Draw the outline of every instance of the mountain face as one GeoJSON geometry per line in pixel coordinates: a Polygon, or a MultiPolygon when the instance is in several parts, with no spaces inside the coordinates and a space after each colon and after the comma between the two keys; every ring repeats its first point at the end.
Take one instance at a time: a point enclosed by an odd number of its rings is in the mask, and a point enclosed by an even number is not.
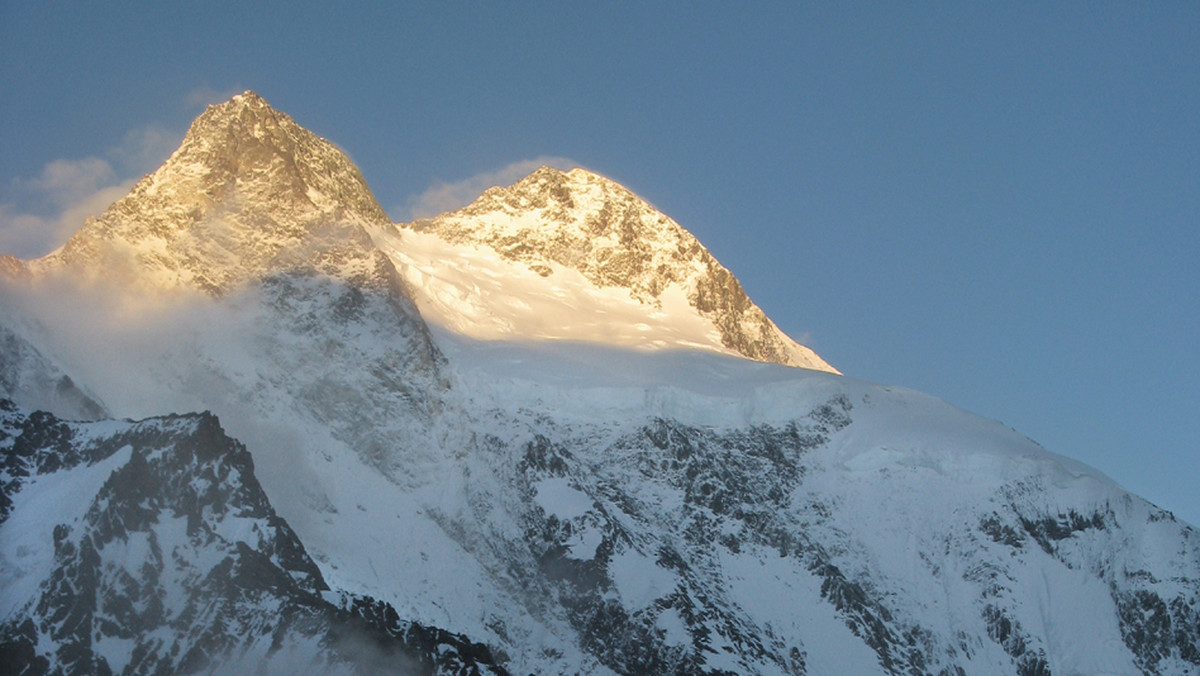
{"type": "Polygon", "coordinates": [[[4,404],[4,520],[0,525],[0,622],[5,672],[117,673],[264,669],[405,673],[415,661],[423,670],[567,674],[1200,674],[1200,534],[1092,469],[1047,451],[1008,428],[920,394],[845,378],[781,334],[691,235],[620,186],[587,172],[542,170],[459,211],[407,225],[388,224],[346,157],[249,93],[206,111],[167,164],[45,260],[8,264],[0,371],[15,402],[84,418],[65,401],[38,394],[67,381],[105,414],[145,421],[74,423],[4,404]]]}
{"type": "Polygon", "coordinates": [[[89,394],[83,390],[55,363],[47,357],[28,339],[18,330],[5,324],[4,318],[0,316],[0,398],[22,401],[28,407],[40,410],[55,410],[73,419],[94,420],[108,416],[108,412],[89,394]]]}

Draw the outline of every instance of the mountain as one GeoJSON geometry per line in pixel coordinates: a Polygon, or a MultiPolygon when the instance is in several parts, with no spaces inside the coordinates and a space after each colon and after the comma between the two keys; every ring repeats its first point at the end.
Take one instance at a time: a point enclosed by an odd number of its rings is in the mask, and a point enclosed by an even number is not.
{"type": "MultiPolygon", "coordinates": [[[[579,168],[566,173],[544,166],[512,186],[490,188],[475,203],[456,211],[406,225],[412,232],[436,234],[436,244],[481,246],[496,256],[488,269],[511,268],[485,278],[502,280],[503,289],[481,287],[480,260],[471,260],[467,270],[456,269],[455,262],[471,254],[441,250],[406,268],[419,268],[409,282],[432,299],[424,307],[460,332],[484,339],[514,334],[545,339],[592,340],[610,345],[705,347],[768,362],[838,372],[809,349],[790,339],[749,299],[738,281],[685,229],[619,184],[579,168]],[[536,315],[551,313],[554,318],[550,323],[536,315]]],[[[414,257],[417,246],[397,246],[398,258],[414,257]]]]}
{"type": "Polygon", "coordinates": [[[388,261],[373,253],[365,226],[386,226],[388,221],[355,165],[335,146],[299,126],[288,116],[273,109],[258,95],[248,91],[223,104],[209,107],[192,125],[179,148],[160,169],[138,181],[129,194],[86,223],[61,249],[34,263],[36,269],[68,268],[113,279],[151,281],[159,287],[186,286],[218,295],[249,279],[289,270],[316,270],[331,276],[388,283],[388,261]]]}
{"type": "Polygon", "coordinates": [[[136,422],[66,423],[47,413],[28,413],[0,399],[0,445],[5,455],[0,471],[0,537],[4,575],[0,582],[0,663],[6,673],[112,674],[267,673],[361,673],[378,664],[402,664],[409,673],[501,673],[486,648],[439,630],[399,620],[392,608],[375,600],[332,592],[288,525],[274,512],[255,478],[249,452],[225,434],[212,414],[173,416],[136,422]]]}
{"type": "MultiPolygon", "coordinates": [[[[143,645],[143,633],[173,660],[192,644],[185,622],[99,621],[96,635],[52,631],[64,607],[95,594],[61,594],[60,578],[83,590],[77,557],[53,558],[56,526],[77,551],[92,541],[91,570],[126,570],[125,589],[158,589],[176,568],[123,564],[147,558],[135,544],[197,511],[184,487],[237,475],[240,486],[259,482],[253,510],[223,496],[214,501],[212,533],[169,540],[190,561],[269,561],[227,587],[190,585],[163,604],[163,614],[209,601],[222,627],[268,627],[292,653],[329,665],[344,657],[328,631],[349,614],[395,638],[405,626],[512,673],[1200,674],[1200,534],[1092,469],[1046,450],[1014,431],[919,393],[845,378],[777,331],[729,274],[684,230],[616,183],[587,172],[544,169],[461,210],[412,224],[389,224],[346,157],[248,92],[205,112],[167,163],[45,260],[4,264],[6,323],[22,341],[0,344],[5,372],[46,374],[36,382],[69,381],[107,413],[145,422],[66,423],[9,407],[9,439],[31,419],[54,444],[13,443],[3,448],[7,466],[29,468],[34,447],[85,460],[5,478],[10,514],[0,528],[6,649],[28,656],[108,654],[109,636],[143,645]],[[109,541],[88,515],[135,503],[132,530],[109,541]],[[189,451],[200,429],[220,452],[189,451]],[[41,553],[39,572],[16,565],[25,552],[41,553]],[[150,478],[133,482],[104,483],[125,470],[150,478]],[[132,425],[156,440],[130,442],[132,425]],[[37,506],[71,495],[56,511],[37,506]]],[[[267,653],[246,631],[217,632],[221,654],[260,662],[267,653]]],[[[41,389],[13,386],[11,395],[25,407],[41,389]]],[[[263,668],[292,665],[275,651],[263,668]]]]}

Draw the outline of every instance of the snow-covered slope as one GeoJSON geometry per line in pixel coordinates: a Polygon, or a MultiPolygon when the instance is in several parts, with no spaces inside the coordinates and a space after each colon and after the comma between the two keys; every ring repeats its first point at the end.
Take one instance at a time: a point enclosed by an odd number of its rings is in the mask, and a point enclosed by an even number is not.
{"type": "Polygon", "coordinates": [[[0,308],[0,398],[9,399],[26,408],[40,410],[53,410],[70,419],[93,420],[108,416],[106,409],[94,396],[79,387],[59,366],[36,347],[36,342],[45,342],[45,335],[37,325],[27,326],[20,316],[11,314],[6,308],[0,308]]]}
{"type": "MultiPolygon", "coordinates": [[[[67,247],[43,261],[15,265],[4,299],[11,311],[41,324],[37,353],[120,417],[210,409],[247,448],[272,509],[291,527],[330,588],[391,606],[398,617],[482,642],[515,673],[1009,674],[1200,674],[1200,535],[1093,470],[1047,451],[1010,429],[920,394],[788,364],[799,355],[689,235],[615,184],[588,173],[541,171],[456,213],[403,227],[380,221],[358,176],[339,161],[318,179],[300,165],[342,155],[247,93],[206,113],[167,165],[79,234],[78,254],[67,247]],[[200,200],[186,185],[233,187],[200,200]],[[215,237],[218,221],[233,231],[215,237]]],[[[15,603],[0,620],[13,628],[51,621],[15,603]]],[[[10,531],[54,551],[31,525],[10,531]]],[[[37,650],[69,649],[85,639],[66,637],[37,650]]]]}
{"type": "Polygon", "coordinates": [[[477,426],[489,430],[491,452],[474,454],[470,504],[488,504],[471,518],[488,526],[487,541],[514,537],[536,554],[540,575],[568,608],[585,641],[619,672],[883,673],[1198,673],[1200,539],[1194,529],[1128,493],[1094,470],[1045,450],[1011,430],[917,393],[793,369],[693,352],[657,354],[570,345],[556,351],[464,341],[447,349],[449,361],[461,368],[477,426]],[[519,509],[523,535],[492,512],[514,485],[529,503],[519,509]],[[588,631],[599,622],[608,633],[592,637],[588,631]],[[612,634],[630,638],[614,648],[612,634]]]}

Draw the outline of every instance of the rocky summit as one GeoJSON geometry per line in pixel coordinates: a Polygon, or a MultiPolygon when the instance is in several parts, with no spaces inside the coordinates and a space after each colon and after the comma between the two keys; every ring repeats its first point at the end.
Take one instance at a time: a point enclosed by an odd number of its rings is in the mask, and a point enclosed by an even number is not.
{"type": "Polygon", "coordinates": [[[366,226],[389,223],[357,168],[336,146],[297,125],[290,117],[273,109],[254,92],[246,92],[220,105],[210,106],[192,125],[179,148],[160,169],[140,180],[131,191],[99,216],[88,220],[60,250],[35,263],[42,268],[66,267],[104,277],[153,280],[162,285],[185,285],[218,294],[252,277],[288,269],[316,269],[326,274],[372,278],[387,261],[373,257],[366,226]]]}
{"type": "Polygon", "coordinates": [[[1012,429],[917,392],[854,380],[784,334],[692,234],[625,188],[590,171],[541,169],[511,186],[491,188],[466,208],[412,223],[391,223],[345,155],[248,91],[204,112],[171,158],[51,255],[35,261],[0,257],[0,672],[17,674],[400,673],[477,674],[1200,674],[1200,533],[1092,468],[1043,448],[1012,429]]]}

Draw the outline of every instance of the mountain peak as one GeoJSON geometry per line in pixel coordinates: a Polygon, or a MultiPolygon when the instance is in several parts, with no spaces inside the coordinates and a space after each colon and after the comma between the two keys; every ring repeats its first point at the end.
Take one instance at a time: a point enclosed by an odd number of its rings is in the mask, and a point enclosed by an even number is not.
{"type": "Polygon", "coordinates": [[[263,97],[253,90],[247,89],[241,93],[233,96],[226,101],[215,104],[211,104],[206,107],[206,111],[220,111],[239,110],[245,108],[256,110],[267,110],[274,111],[263,97]]]}
{"type": "Polygon", "coordinates": [[[688,330],[687,344],[709,345],[756,360],[837,372],[813,352],[787,336],[749,299],[738,281],[687,230],[616,181],[580,168],[564,171],[544,166],[510,186],[490,188],[473,203],[457,211],[408,224],[412,230],[434,234],[450,243],[489,246],[503,259],[524,265],[544,277],[552,274],[556,266],[576,271],[599,290],[623,289],[632,301],[644,305],[648,318],[661,324],[666,296],[685,298],[692,319],[699,315],[706,329],[701,337],[688,330]]]}
{"type": "Polygon", "coordinates": [[[590,187],[626,198],[633,198],[644,203],[639,197],[616,181],[581,167],[577,167],[567,170],[562,170],[544,165],[507,188],[495,188],[491,190],[508,193],[529,194],[543,193],[562,202],[572,202],[571,195],[587,191],[590,187]]]}
{"type": "Polygon", "coordinates": [[[272,108],[265,99],[252,90],[247,90],[224,102],[208,106],[190,127],[184,143],[197,137],[216,136],[218,141],[227,135],[236,138],[257,138],[262,139],[272,136],[277,138],[290,137],[296,140],[312,133],[301,127],[289,116],[272,108]]]}
{"type": "Polygon", "coordinates": [[[340,250],[339,262],[371,250],[371,239],[363,226],[386,227],[391,224],[357,168],[338,147],[297,124],[291,117],[272,108],[262,97],[250,90],[207,108],[191,125],[181,144],[163,166],[137,183],[130,192],[98,217],[88,220],[60,251],[48,256],[43,265],[63,264],[95,273],[114,274],[114,269],[151,274],[160,284],[194,286],[217,294],[239,280],[313,261],[316,256],[328,264],[331,250],[340,250]]]}
{"type": "Polygon", "coordinates": [[[253,90],[248,89],[234,96],[225,104],[252,105],[259,105],[269,107],[264,98],[253,90]]]}

